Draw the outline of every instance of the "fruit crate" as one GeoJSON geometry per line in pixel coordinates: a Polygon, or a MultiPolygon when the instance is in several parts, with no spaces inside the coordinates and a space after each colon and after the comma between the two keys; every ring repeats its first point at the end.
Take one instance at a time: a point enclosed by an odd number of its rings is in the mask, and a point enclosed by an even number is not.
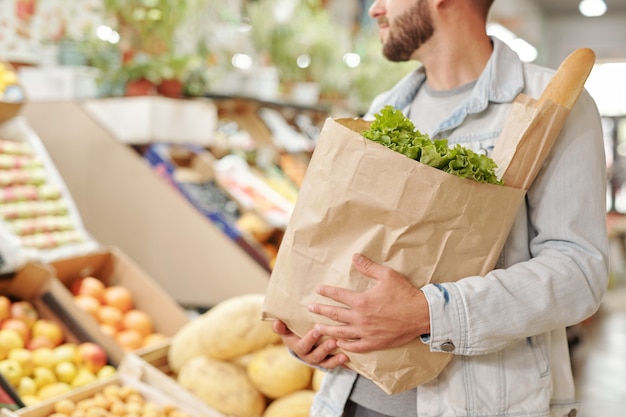
{"type": "MultiPolygon", "coordinates": [[[[120,249],[112,246],[106,249],[89,254],[61,260],[49,263],[56,277],[65,288],[78,311],[83,313],[78,319],[84,327],[96,329],[95,333],[99,333],[100,340],[114,352],[118,361],[129,351],[133,351],[138,354],[149,351],[167,343],[169,338],[174,335],[179,328],[189,321],[189,317],[186,311],[175,301],[148,275],[120,249]],[[152,334],[159,336],[157,341],[146,346],[124,349],[124,344],[120,342],[107,326],[108,331],[104,331],[103,323],[98,317],[97,308],[102,312],[102,306],[96,307],[92,311],[96,315],[84,314],[85,310],[79,307],[75,297],[78,293],[78,284],[86,277],[96,278],[106,289],[115,286],[128,290],[132,300],[132,309],[146,314],[151,321],[153,330],[152,334]]],[[[84,306],[87,310],[93,307],[84,306]]],[[[108,320],[112,320],[109,315],[108,320]]]]}
{"type": "Polygon", "coordinates": [[[27,264],[14,275],[8,275],[0,281],[0,314],[2,321],[0,328],[0,371],[3,377],[2,384],[3,391],[13,400],[15,408],[22,408],[76,387],[90,384],[103,375],[97,375],[97,371],[106,365],[109,373],[114,373],[118,362],[110,353],[99,341],[97,337],[77,319],[76,307],[69,304],[67,291],[54,277],[52,269],[46,266],[37,264],[27,264]],[[80,381],[73,379],[79,375],[77,369],[82,366],[88,366],[92,371],[91,375],[85,375],[80,381]],[[57,385],[54,391],[49,387],[45,396],[41,390],[43,386],[61,381],[68,385],[57,385]],[[62,377],[57,364],[68,361],[72,363],[62,377]],[[88,355],[82,349],[86,346],[92,350],[88,355]],[[48,368],[46,372],[37,369],[39,367],[48,368]],[[24,382],[22,377],[31,378],[24,382]],[[77,361],[78,354],[82,360],[77,361]]]}
{"type": "Polygon", "coordinates": [[[96,409],[102,413],[104,395],[115,395],[107,388],[113,386],[118,394],[120,388],[124,389],[128,395],[133,395],[135,402],[140,396],[143,401],[143,412],[151,408],[156,412],[155,405],[164,417],[224,417],[223,415],[207,406],[181,388],[172,380],[157,370],[147,366],[143,360],[131,354],[124,357],[118,368],[118,372],[114,375],[100,380],[88,386],[82,387],[67,393],[62,396],[48,400],[34,406],[16,410],[4,409],[0,410],[0,417],[47,417],[53,414],[62,400],[67,404],[73,404],[77,407],[85,407],[86,415],[106,415],[96,413],[96,409]],[[90,408],[95,411],[91,414],[87,412],[90,408]]]}

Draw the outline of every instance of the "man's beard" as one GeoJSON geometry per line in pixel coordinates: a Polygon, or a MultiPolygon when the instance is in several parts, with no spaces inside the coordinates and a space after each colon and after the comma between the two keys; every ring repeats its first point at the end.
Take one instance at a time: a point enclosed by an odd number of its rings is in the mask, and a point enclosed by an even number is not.
{"type": "Polygon", "coordinates": [[[432,17],[426,0],[418,0],[416,4],[402,15],[392,22],[388,32],[389,36],[383,47],[383,54],[388,59],[395,62],[408,61],[416,50],[432,36],[434,32],[432,17]]]}

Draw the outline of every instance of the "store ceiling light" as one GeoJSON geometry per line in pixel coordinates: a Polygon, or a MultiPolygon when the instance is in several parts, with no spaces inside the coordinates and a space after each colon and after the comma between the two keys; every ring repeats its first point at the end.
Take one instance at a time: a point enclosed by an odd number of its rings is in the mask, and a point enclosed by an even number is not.
{"type": "Polygon", "coordinates": [[[355,68],[359,66],[361,62],[361,59],[359,54],[355,53],[347,53],[343,55],[343,60],[346,65],[351,68],[355,68]]]}
{"type": "Polygon", "coordinates": [[[607,7],[606,3],[602,0],[582,0],[579,4],[579,10],[582,15],[588,17],[596,17],[604,15],[607,11],[607,7]]]}
{"type": "Polygon", "coordinates": [[[108,42],[112,44],[116,44],[120,42],[120,37],[119,33],[112,28],[108,26],[104,25],[100,25],[96,30],[96,36],[100,39],[104,41],[108,42]]]}
{"type": "Polygon", "coordinates": [[[311,64],[312,60],[310,55],[308,54],[302,54],[297,57],[296,62],[297,66],[302,69],[308,68],[311,64]]]}
{"type": "Polygon", "coordinates": [[[239,69],[246,70],[252,67],[253,62],[252,57],[246,54],[241,53],[237,53],[233,55],[231,62],[234,67],[239,69]]]}

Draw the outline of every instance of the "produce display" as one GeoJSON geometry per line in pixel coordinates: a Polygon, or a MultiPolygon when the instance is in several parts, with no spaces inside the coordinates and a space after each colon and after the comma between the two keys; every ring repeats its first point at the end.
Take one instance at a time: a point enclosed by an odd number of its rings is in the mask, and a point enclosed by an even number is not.
{"type": "Polygon", "coordinates": [[[39,249],[48,249],[72,243],[85,241],[88,237],[77,229],[75,222],[70,216],[67,203],[63,199],[60,187],[47,183],[47,176],[43,161],[39,158],[28,144],[0,139],[0,211],[3,220],[9,230],[21,239],[23,246],[39,249]]]}
{"type": "Polygon", "coordinates": [[[495,171],[498,165],[489,157],[475,152],[458,144],[449,148],[447,139],[432,140],[426,135],[417,130],[412,121],[399,110],[387,105],[377,113],[368,130],[362,132],[363,136],[419,162],[444,171],[462,178],[469,178],[479,182],[498,184],[503,182],[497,178],[495,171]]]}
{"type": "Polygon", "coordinates": [[[37,138],[20,123],[16,122],[9,127],[0,125],[0,184],[0,251],[7,265],[0,264],[0,269],[6,269],[6,272],[13,272],[26,262],[32,260],[46,260],[61,256],[67,256],[98,246],[83,229],[80,219],[69,197],[63,187],[63,183],[37,138]]]}
{"type": "Polygon", "coordinates": [[[70,289],[76,304],[94,318],[103,332],[114,339],[125,351],[131,351],[150,346],[168,339],[166,335],[156,332],[153,320],[146,312],[136,307],[133,294],[129,289],[121,285],[107,285],[101,280],[92,276],[88,276],[74,280],[70,289]]]}
{"type": "Polygon", "coordinates": [[[30,406],[65,393],[115,373],[116,369],[108,363],[107,352],[96,343],[71,341],[60,324],[52,319],[43,318],[31,302],[23,300],[14,300],[0,294],[0,373],[15,391],[26,406],[30,406]]]}
{"type": "Polygon", "coordinates": [[[318,389],[323,373],[308,366],[294,357],[281,342],[280,338],[273,332],[271,322],[260,320],[264,296],[260,294],[247,294],[226,299],[184,326],[171,340],[167,356],[169,368],[180,385],[194,394],[211,407],[228,416],[239,417],[295,417],[308,415],[313,393],[318,389]]]}
{"type": "MultiPolygon", "coordinates": [[[[186,323],[172,336],[172,327],[183,320],[178,317],[160,328],[167,320],[145,300],[158,300],[158,292],[135,273],[127,280],[128,265],[114,253],[112,262],[90,257],[99,253],[98,246],[83,229],[72,200],[41,143],[31,133],[12,135],[8,123],[0,127],[0,239],[9,234],[13,240],[9,246],[0,241],[0,256],[13,255],[4,249],[15,245],[38,251],[54,250],[84,242],[91,244],[78,252],[63,251],[59,257],[26,257],[27,263],[34,259],[44,270],[48,265],[55,282],[60,281],[64,296],[57,298],[53,308],[62,309],[61,302],[74,305],[69,313],[77,316],[75,322],[65,313],[70,325],[40,316],[34,306],[13,297],[0,296],[0,373],[24,404],[40,416],[63,417],[93,417],[106,415],[158,417],[192,417],[174,405],[157,407],[150,399],[142,397],[136,388],[128,388],[116,376],[122,373],[108,361],[117,364],[122,350],[131,357],[154,356],[155,352],[166,352],[167,373],[163,376],[186,392],[181,398],[196,399],[224,417],[290,417],[307,416],[314,393],[318,390],[324,374],[296,359],[273,331],[270,322],[261,321],[262,294],[247,294],[226,300],[186,323]],[[88,335],[104,343],[111,356],[97,343],[77,341],[75,333],[66,338],[66,328],[86,325],[80,336],[88,335]],[[85,399],[83,393],[92,391],[110,377],[114,382],[85,399]],[[10,314],[2,318],[3,305],[6,301],[10,314]],[[145,289],[135,300],[130,288],[139,295],[139,288],[145,289]],[[85,252],[89,262],[82,265],[85,252]]],[[[222,144],[223,155],[215,155],[210,165],[202,165],[202,158],[184,167],[180,152],[173,155],[178,168],[167,176],[202,213],[221,213],[221,220],[255,242],[255,248],[265,255],[271,267],[306,168],[308,155],[278,152],[266,144],[258,147],[251,135],[242,136],[238,127],[222,144]]]]}

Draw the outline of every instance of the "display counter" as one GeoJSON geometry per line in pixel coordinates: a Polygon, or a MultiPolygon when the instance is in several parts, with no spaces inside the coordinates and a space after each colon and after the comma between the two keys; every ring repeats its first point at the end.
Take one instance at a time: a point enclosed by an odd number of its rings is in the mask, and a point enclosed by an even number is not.
{"type": "Polygon", "coordinates": [[[157,176],[146,162],[130,147],[120,142],[91,117],[80,102],[62,101],[58,102],[32,102],[23,107],[22,115],[43,142],[75,201],[86,228],[99,243],[119,247],[149,274],[178,302],[188,307],[209,307],[229,297],[244,293],[264,292],[269,278],[269,272],[211,222],[180,196],[177,190],[157,176]]]}

